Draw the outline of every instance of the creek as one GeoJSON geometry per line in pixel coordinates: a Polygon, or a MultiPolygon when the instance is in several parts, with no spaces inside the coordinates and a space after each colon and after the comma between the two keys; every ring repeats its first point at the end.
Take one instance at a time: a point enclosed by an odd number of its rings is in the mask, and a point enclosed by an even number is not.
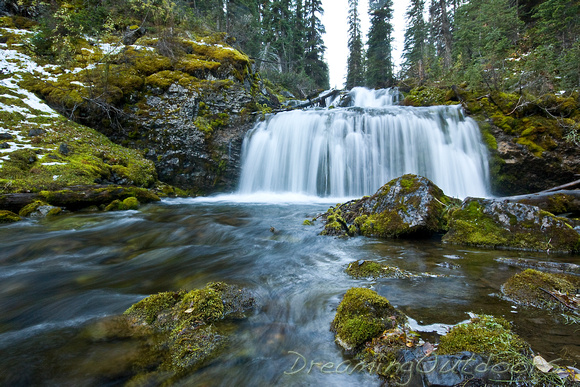
{"type": "MultiPolygon", "coordinates": [[[[268,152],[278,146],[274,134],[263,133],[276,117],[257,126],[247,142],[241,186],[237,194],[191,199],[170,199],[141,207],[139,211],[66,214],[55,218],[30,219],[0,228],[0,385],[13,386],[47,385],[96,386],[122,385],[130,377],[127,368],[136,349],[124,340],[102,339],[94,325],[104,317],[119,315],[134,303],[151,294],[164,291],[200,288],[212,281],[223,281],[249,288],[259,305],[250,317],[236,324],[227,352],[203,368],[181,380],[177,385],[212,386],[381,385],[379,378],[353,369],[328,329],[343,295],[350,287],[371,287],[408,315],[427,340],[436,340],[434,332],[466,320],[469,312],[504,316],[514,323],[515,330],[549,361],[560,357],[567,366],[580,362],[580,337],[577,326],[569,325],[543,311],[517,307],[499,297],[501,284],[520,270],[496,261],[500,258],[526,258],[564,262],[571,256],[490,250],[443,245],[439,235],[427,240],[382,240],[362,237],[343,239],[320,236],[321,225],[302,226],[304,219],[314,217],[345,198],[374,192],[376,184],[386,183],[391,176],[383,169],[358,176],[351,165],[330,177],[336,164],[328,158],[317,158],[309,172],[296,172],[290,167],[305,157],[314,161],[313,147],[299,146],[276,159],[268,152]],[[427,272],[443,276],[406,279],[352,279],[344,271],[349,262],[360,259],[373,260],[416,273],[427,272]],[[267,144],[248,154],[255,138],[267,144]],[[286,166],[270,173],[268,168],[279,161],[286,166]],[[379,183],[374,174],[388,176],[379,183]],[[343,188],[336,187],[336,180],[343,181],[343,188]],[[307,157],[298,152],[308,147],[307,157]],[[294,184],[284,184],[297,175],[294,184]]],[[[410,143],[404,146],[419,149],[418,154],[456,154],[458,168],[438,175],[439,169],[407,169],[408,163],[391,173],[426,172],[449,193],[455,196],[488,195],[486,158],[479,139],[458,141],[453,131],[472,132],[472,123],[456,108],[444,107],[403,112],[415,120],[427,120],[427,127],[442,133],[440,143],[434,134],[417,134],[415,138],[436,146],[431,150],[410,143]]],[[[392,111],[405,109],[380,105],[378,114],[360,107],[337,108],[334,116],[327,110],[306,111],[305,116],[286,120],[302,122],[290,131],[322,121],[329,131],[337,121],[342,125],[341,136],[304,134],[303,144],[327,143],[326,149],[341,150],[346,161],[355,143],[365,143],[370,123],[358,128],[354,111],[363,109],[369,121],[378,116],[396,117],[392,111]],[[359,139],[349,143],[348,137],[359,139]]],[[[381,161],[390,154],[379,149],[374,152],[381,161]]]]}

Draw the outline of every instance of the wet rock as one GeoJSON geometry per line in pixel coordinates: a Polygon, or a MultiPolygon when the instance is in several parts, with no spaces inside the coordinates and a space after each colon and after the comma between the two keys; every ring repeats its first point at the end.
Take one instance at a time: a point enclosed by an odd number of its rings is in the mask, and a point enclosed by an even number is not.
{"type": "Polygon", "coordinates": [[[556,217],[550,213],[540,210],[540,208],[519,203],[511,203],[499,200],[487,199],[467,198],[460,207],[451,212],[449,223],[449,232],[443,237],[443,241],[447,243],[499,248],[541,251],[550,251],[573,252],[580,250],[580,235],[565,219],[556,217]]]}
{"type": "Polygon", "coordinates": [[[358,260],[350,263],[345,271],[346,273],[355,278],[407,278],[430,277],[435,277],[436,275],[427,273],[415,274],[393,266],[384,265],[374,261],[362,260],[358,260]]]}
{"type": "Polygon", "coordinates": [[[443,232],[446,228],[446,214],[448,207],[459,202],[448,197],[434,184],[426,178],[414,175],[405,175],[387,183],[377,191],[374,195],[340,205],[330,209],[323,217],[327,221],[322,234],[342,236],[347,235],[359,235],[388,238],[409,237],[426,237],[438,232],[443,232]]]}
{"type": "Polygon", "coordinates": [[[224,322],[246,317],[255,305],[255,301],[246,290],[223,283],[211,283],[202,289],[196,289],[189,292],[184,291],[159,293],[148,297],[130,307],[124,314],[130,325],[140,331],[146,328],[157,335],[158,343],[154,346],[157,350],[160,361],[158,370],[169,372],[174,375],[181,375],[195,370],[217,356],[226,347],[231,329],[224,322]]]}
{"type": "Polygon", "coordinates": [[[362,288],[352,288],[347,291],[338,307],[335,317],[331,324],[331,331],[335,332],[335,339],[338,344],[348,351],[358,351],[368,342],[375,338],[380,337],[382,333],[388,330],[397,329],[400,325],[404,325],[406,321],[406,317],[391,305],[388,300],[370,289],[362,288]]]}
{"type": "Polygon", "coordinates": [[[0,224],[3,223],[13,223],[21,220],[20,216],[10,211],[0,210],[0,224]]]}
{"type": "Polygon", "coordinates": [[[50,216],[58,215],[63,210],[59,207],[56,207],[42,201],[37,200],[21,209],[19,213],[20,217],[42,218],[50,216]]]}
{"type": "Polygon", "coordinates": [[[512,301],[522,305],[535,307],[543,309],[563,311],[564,312],[577,312],[580,307],[580,299],[576,298],[577,289],[580,288],[580,277],[570,275],[556,274],[542,272],[532,269],[528,269],[513,276],[504,283],[501,289],[503,294],[512,301]]]}

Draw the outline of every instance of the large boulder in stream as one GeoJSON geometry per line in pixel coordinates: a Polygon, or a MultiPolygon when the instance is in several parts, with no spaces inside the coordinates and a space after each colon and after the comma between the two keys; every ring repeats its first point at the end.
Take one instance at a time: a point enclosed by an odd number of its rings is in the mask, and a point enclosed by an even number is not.
{"type": "Polygon", "coordinates": [[[443,238],[443,242],[457,244],[496,248],[543,251],[576,252],[580,250],[580,234],[569,224],[565,218],[560,218],[535,206],[492,199],[467,198],[460,207],[454,210],[450,215],[448,232],[443,238]]]}
{"type": "Polygon", "coordinates": [[[443,194],[442,190],[425,177],[407,174],[389,182],[382,187],[372,196],[337,205],[329,210],[323,217],[326,221],[325,227],[322,234],[339,236],[350,235],[362,235],[372,237],[394,238],[403,237],[424,237],[446,230],[446,213],[448,206],[459,202],[443,194]]]}

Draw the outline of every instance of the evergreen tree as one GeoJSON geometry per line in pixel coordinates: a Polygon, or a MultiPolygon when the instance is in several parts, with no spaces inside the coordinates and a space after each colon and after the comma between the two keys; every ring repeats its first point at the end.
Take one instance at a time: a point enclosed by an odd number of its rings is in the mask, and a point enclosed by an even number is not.
{"type": "Polygon", "coordinates": [[[322,35],[325,31],[324,27],[320,20],[319,15],[323,14],[323,10],[321,0],[305,0],[304,5],[305,11],[306,33],[306,39],[304,61],[304,68],[305,72],[315,83],[320,88],[329,88],[329,80],[328,65],[323,61],[324,52],[326,48],[323,42],[322,35]]]}
{"type": "Polygon", "coordinates": [[[292,23],[293,16],[292,11],[291,0],[272,0],[269,5],[269,9],[266,21],[266,33],[265,38],[270,47],[276,55],[279,72],[289,72],[290,66],[292,59],[292,32],[293,28],[292,23]]]}
{"type": "Polygon", "coordinates": [[[407,28],[405,32],[404,49],[403,55],[405,60],[403,66],[403,70],[406,76],[418,79],[421,84],[425,78],[426,72],[427,39],[428,35],[427,26],[423,15],[425,4],[424,0],[412,0],[407,10],[407,28]]]}
{"type": "Polygon", "coordinates": [[[580,88],[580,2],[576,0],[546,0],[535,8],[532,15],[535,22],[534,37],[534,43],[535,47],[532,59],[537,63],[536,70],[540,72],[549,71],[553,74],[558,74],[562,88],[572,90],[580,88]]]}
{"type": "Polygon", "coordinates": [[[451,0],[432,0],[430,8],[430,22],[431,26],[430,37],[431,42],[435,48],[437,57],[441,62],[443,69],[446,70],[451,67],[452,59],[452,32],[449,12],[448,11],[448,4],[451,0]]]}
{"type": "Polygon", "coordinates": [[[292,55],[293,59],[293,65],[292,67],[294,72],[299,73],[304,70],[304,57],[306,42],[306,26],[304,14],[304,5],[303,0],[295,0],[294,8],[295,8],[293,23],[293,37],[292,41],[293,45],[293,51],[292,55]]]}
{"type": "Polygon", "coordinates": [[[371,16],[371,25],[368,36],[367,66],[366,81],[367,85],[372,88],[384,88],[392,86],[394,83],[392,53],[392,49],[391,45],[393,28],[391,23],[392,15],[392,0],[369,0],[369,13],[371,16]]]}
{"type": "Polygon", "coordinates": [[[348,13],[349,37],[348,43],[349,51],[349,55],[347,65],[346,89],[351,89],[357,86],[362,86],[364,83],[364,69],[363,44],[361,35],[360,20],[358,10],[358,0],[349,0],[349,15],[348,13]]]}
{"type": "Polygon", "coordinates": [[[507,74],[504,74],[505,64],[505,58],[516,51],[516,45],[522,23],[517,19],[517,8],[509,5],[510,0],[473,0],[458,8],[455,15],[455,26],[454,31],[456,57],[459,65],[466,69],[472,77],[476,76],[481,79],[470,79],[484,81],[489,86],[499,87],[507,74]]]}

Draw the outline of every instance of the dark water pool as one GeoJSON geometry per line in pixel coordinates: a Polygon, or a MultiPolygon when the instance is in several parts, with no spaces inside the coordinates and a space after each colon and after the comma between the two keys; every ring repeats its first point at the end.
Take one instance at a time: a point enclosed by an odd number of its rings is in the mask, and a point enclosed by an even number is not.
{"type": "Polygon", "coordinates": [[[346,360],[328,327],[342,296],[349,287],[371,287],[420,324],[455,324],[468,318],[468,312],[501,315],[514,322],[516,331],[548,360],[563,359],[560,363],[568,365],[580,364],[580,338],[578,325],[567,325],[541,311],[514,307],[497,296],[502,282],[520,270],[497,262],[498,257],[522,257],[542,260],[578,262],[577,257],[463,248],[442,245],[438,239],[423,241],[385,241],[366,238],[337,239],[318,235],[320,227],[302,226],[303,220],[326,210],[331,203],[243,203],[231,198],[222,200],[170,200],[144,207],[139,211],[74,214],[51,219],[27,221],[0,227],[0,385],[13,386],[44,385],[119,385],[127,380],[124,365],[133,352],[125,343],[90,339],[82,332],[101,317],[116,315],[147,295],[162,291],[199,288],[212,281],[224,281],[244,286],[253,291],[259,304],[257,312],[238,326],[232,344],[225,355],[180,382],[184,385],[211,386],[380,385],[378,378],[358,372],[323,372],[317,364],[297,373],[291,368],[301,355],[308,362],[337,365],[346,360]],[[375,260],[415,272],[428,272],[447,275],[443,278],[355,280],[343,273],[347,263],[357,259],[375,260]]]}

